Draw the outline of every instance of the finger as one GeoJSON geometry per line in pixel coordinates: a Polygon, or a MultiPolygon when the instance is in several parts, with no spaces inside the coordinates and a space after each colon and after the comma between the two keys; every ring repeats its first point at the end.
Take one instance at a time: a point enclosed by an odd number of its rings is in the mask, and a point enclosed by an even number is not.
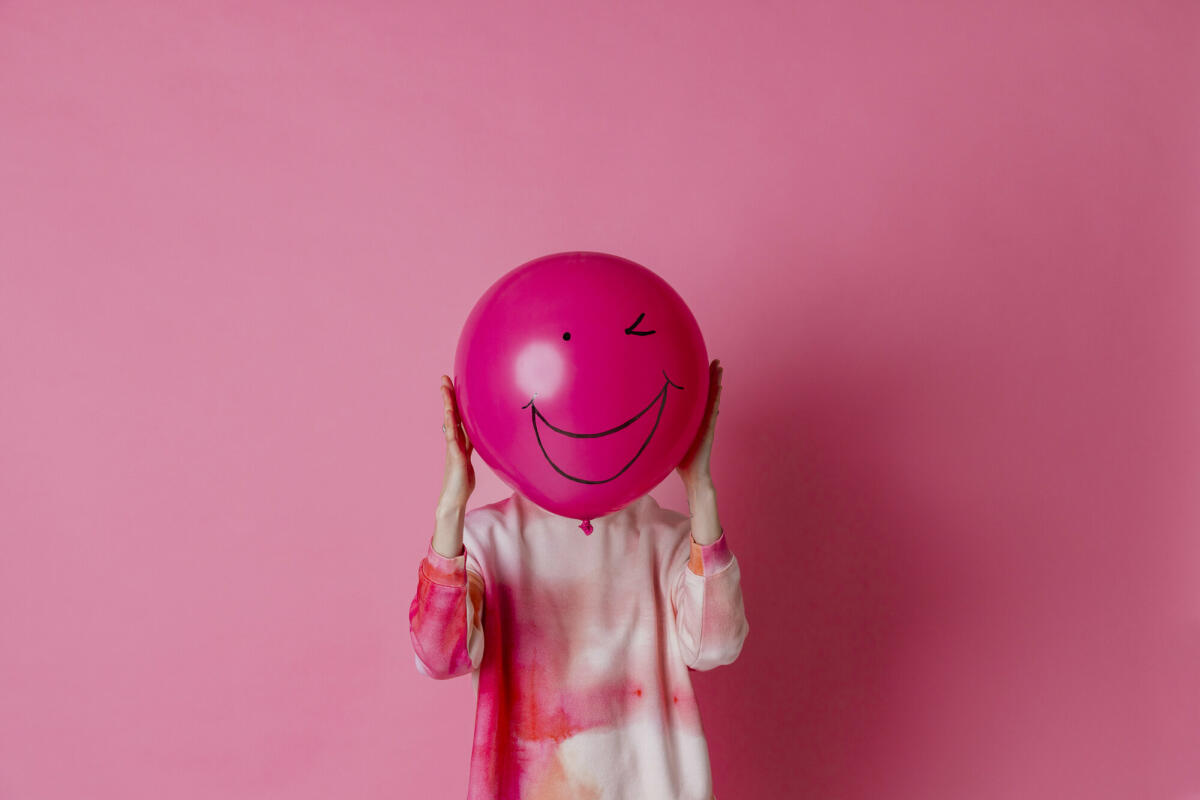
{"type": "Polygon", "coordinates": [[[710,370],[710,376],[709,389],[707,401],[707,408],[710,417],[719,401],[722,371],[718,361],[714,360],[710,370]]]}
{"type": "Polygon", "coordinates": [[[455,387],[452,381],[447,376],[446,381],[447,390],[450,400],[450,402],[454,415],[456,421],[460,420],[458,409],[457,399],[455,387]]]}
{"type": "Polygon", "coordinates": [[[709,410],[706,421],[706,438],[710,439],[714,436],[717,417],[719,413],[721,390],[721,382],[722,370],[718,364],[714,369],[714,376],[711,384],[709,410]]]}
{"type": "Polygon", "coordinates": [[[449,396],[452,416],[454,423],[455,439],[461,450],[465,453],[469,453],[469,440],[465,428],[462,424],[461,417],[459,413],[456,394],[452,381],[447,377],[447,392],[449,396]]]}
{"type": "Polygon", "coordinates": [[[455,429],[457,422],[448,392],[444,384],[441,389],[443,404],[443,429],[444,437],[448,447],[455,439],[455,429]]]}
{"type": "Polygon", "coordinates": [[[449,438],[448,441],[448,446],[452,444],[455,450],[462,452],[465,450],[464,440],[465,436],[461,423],[456,420],[452,420],[452,427],[448,427],[449,438]]]}

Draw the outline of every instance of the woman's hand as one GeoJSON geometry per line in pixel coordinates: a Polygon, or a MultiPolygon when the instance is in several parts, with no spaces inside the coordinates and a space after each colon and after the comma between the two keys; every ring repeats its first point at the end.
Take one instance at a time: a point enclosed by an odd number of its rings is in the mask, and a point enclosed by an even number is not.
{"type": "Polygon", "coordinates": [[[471,459],[473,447],[459,417],[453,383],[448,376],[442,375],[440,388],[443,405],[443,427],[446,445],[445,468],[443,486],[436,510],[436,523],[433,541],[434,549],[445,557],[454,557],[462,552],[462,531],[467,502],[475,486],[475,475],[471,459]]]}
{"type": "Polygon", "coordinates": [[[455,510],[464,509],[475,486],[475,476],[471,458],[473,447],[459,417],[453,383],[448,376],[442,375],[440,388],[443,405],[443,428],[446,445],[445,470],[442,493],[439,502],[439,510],[455,510]]]}
{"type": "Polygon", "coordinates": [[[712,481],[710,466],[711,452],[715,431],[716,419],[718,414],[723,370],[718,359],[714,359],[710,365],[710,374],[709,389],[704,417],[693,443],[677,467],[677,471],[684,483],[690,498],[699,490],[706,488],[712,481]]]}

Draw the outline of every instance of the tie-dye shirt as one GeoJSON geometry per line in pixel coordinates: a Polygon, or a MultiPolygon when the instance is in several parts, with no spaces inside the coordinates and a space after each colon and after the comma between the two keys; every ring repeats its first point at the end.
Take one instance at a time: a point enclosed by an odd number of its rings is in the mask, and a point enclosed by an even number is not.
{"type": "Polygon", "coordinates": [[[417,591],[409,612],[417,670],[436,679],[471,674],[478,697],[467,800],[710,800],[713,795],[708,751],[689,671],[710,669],[736,660],[748,631],[741,592],[739,566],[723,535],[706,547],[692,541],[688,515],[661,507],[648,494],[615,512],[592,520],[593,532],[585,536],[576,520],[550,513],[517,491],[510,498],[466,512],[463,553],[449,559],[430,547],[419,568],[417,591]]]}

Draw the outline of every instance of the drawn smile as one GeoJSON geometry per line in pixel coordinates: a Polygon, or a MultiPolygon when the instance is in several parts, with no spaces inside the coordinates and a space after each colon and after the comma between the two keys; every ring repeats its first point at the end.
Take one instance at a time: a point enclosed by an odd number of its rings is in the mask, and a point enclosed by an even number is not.
{"type": "Polygon", "coordinates": [[[618,477],[632,465],[646,448],[654,434],[664,411],[668,389],[672,387],[682,390],[684,388],[672,382],[663,370],[663,376],[665,381],[660,391],[646,407],[624,422],[610,429],[595,433],[581,433],[565,430],[550,423],[537,408],[532,398],[522,409],[531,408],[531,420],[538,445],[547,461],[558,473],[570,480],[585,484],[600,484],[608,482],[618,477]],[[636,422],[656,406],[658,407],[653,426],[636,452],[619,470],[609,477],[597,480],[587,479],[570,474],[553,461],[547,452],[540,427],[544,427],[559,434],[569,437],[583,439],[595,439],[609,436],[623,430],[636,422]]]}

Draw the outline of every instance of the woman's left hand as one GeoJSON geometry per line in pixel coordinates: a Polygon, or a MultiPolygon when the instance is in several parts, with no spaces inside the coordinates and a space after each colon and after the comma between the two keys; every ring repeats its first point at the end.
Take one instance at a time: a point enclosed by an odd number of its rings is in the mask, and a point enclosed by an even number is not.
{"type": "Polygon", "coordinates": [[[684,483],[690,497],[712,484],[710,465],[711,452],[719,406],[723,368],[717,358],[710,363],[709,389],[704,418],[693,443],[676,469],[684,483]]]}

